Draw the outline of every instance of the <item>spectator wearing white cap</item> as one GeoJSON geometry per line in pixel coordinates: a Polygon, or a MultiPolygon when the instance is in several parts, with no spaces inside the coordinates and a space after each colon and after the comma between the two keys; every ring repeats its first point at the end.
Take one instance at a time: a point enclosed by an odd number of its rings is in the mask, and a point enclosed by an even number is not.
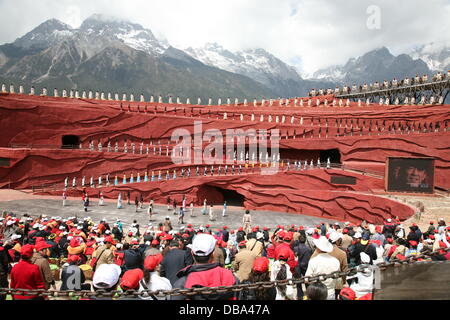
{"type": "MultiPolygon", "coordinates": [[[[191,248],[192,253],[194,260],[194,264],[179,271],[178,276],[179,280],[174,283],[173,288],[180,288],[207,287],[228,286],[236,284],[239,282],[230,270],[220,267],[218,263],[214,263],[214,258],[213,254],[216,246],[216,240],[212,235],[206,234],[199,234],[194,237],[191,248]]],[[[235,298],[235,292],[227,292],[225,293],[219,293],[204,295],[200,294],[200,295],[189,296],[189,299],[198,300],[227,300],[235,298]]],[[[184,300],[185,296],[173,296],[171,300],[184,300]]]]}
{"type": "Polygon", "coordinates": [[[350,286],[356,293],[356,298],[359,298],[369,293],[372,293],[373,289],[374,277],[374,271],[373,267],[370,263],[372,258],[367,254],[361,251],[360,255],[360,259],[362,263],[357,267],[357,273],[355,277],[357,280],[357,282],[353,282],[350,286]]]}
{"type": "MultiPolygon", "coordinates": [[[[314,243],[318,252],[317,256],[310,259],[307,270],[305,276],[314,276],[320,274],[327,274],[341,270],[339,260],[329,254],[333,251],[333,246],[326,237],[322,236],[314,240],[314,243]]],[[[322,282],[327,286],[328,290],[328,295],[327,300],[334,300],[335,298],[336,280],[332,278],[328,278],[322,282]]]]}
{"type": "MultiPolygon", "coordinates": [[[[334,249],[329,254],[334,257],[339,261],[340,265],[340,272],[344,272],[348,271],[348,261],[346,252],[339,248],[342,243],[342,234],[335,231],[332,231],[329,236],[329,243],[330,241],[334,249]]],[[[335,298],[337,298],[341,289],[342,289],[346,280],[345,276],[336,280],[336,287],[335,298]]],[[[311,257],[312,259],[318,255],[318,251],[316,250],[311,257]]]]}
{"type": "Polygon", "coordinates": [[[14,219],[10,219],[5,222],[5,226],[6,226],[3,232],[3,236],[5,239],[9,239],[13,234],[15,234],[18,229],[18,227],[14,219]]]}
{"type": "MultiPolygon", "coordinates": [[[[112,291],[116,289],[119,282],[120,277],[121,273],[121,269],[118,265],[114,264],[101,264],[97,269],[94,274],[92,282],[95,291],[102,290],[108,292],[112,291]]],[[[112,300],[112,297],[102,297],[92,296],[91,299],[96,300],[112,300]]]]}

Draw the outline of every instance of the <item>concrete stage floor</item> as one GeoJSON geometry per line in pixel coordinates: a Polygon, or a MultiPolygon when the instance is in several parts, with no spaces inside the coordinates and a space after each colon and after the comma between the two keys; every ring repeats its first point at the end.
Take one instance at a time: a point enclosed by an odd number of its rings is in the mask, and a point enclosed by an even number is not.
{"type": "MultiPolygon", "coordinates": [[[[26,213],[34,217],[43,214],[50,216],[60,216],[64,218],[75,216],[82,218],[89,216],[97,223],[104,217],[109,223],[115,222],[117,218],[121,219],[125,227],[131,224],[135,218],[142,228],[150,223],[147,213],[148,203],[144,204],[143,209],[139,209],[136,213],[134,202],[129,205],[123,200],[123,209],[117,209],[116,201],[111,200],[105,201],[103,206],[98,206],[98,199],[90,199],[90,205],[87,213],[85,213],[81,199],[69,199],[65,207],[62,206],[62,200],[54,199],[57,197],[41,197],[26,194],[22,197],[15,191],[15,195],[11,197],[4,197],[0,196],[0,212],[6,211],[15,213],[18,217],[26,213]]],[[[153,215],[151,223],[154,225],[164,221],[165,217],[169,215],[173,228],[177,229],[190,223],[195,227],[203,225],[210,224],[212,228],[221,228],[225,225],[232,229],[236,229],[242,226],[242,219],[245,209],[240,207],[236,207],[228,206],[226,217],[222,217],[222,212],[223,206],[214,206],[216,221],[209,221],[208,214],[202,216],[201,207],[194,208],[194,213],[195,217],[190,217],[190,210],[187,208],[184,219],[184,225],[178,224],[178,215],[174,215],[173,211],[168,211],[166,205],[154,204],[155,214],[153,215]]],[[[314,226],[322,222],[329,223],[334,223],[335,221],[302,215],[287,213],[268,211],[251,211],[252,219],[252,226],[269,227],[273,231],[277,225],[291,225],[314,226]]]]}

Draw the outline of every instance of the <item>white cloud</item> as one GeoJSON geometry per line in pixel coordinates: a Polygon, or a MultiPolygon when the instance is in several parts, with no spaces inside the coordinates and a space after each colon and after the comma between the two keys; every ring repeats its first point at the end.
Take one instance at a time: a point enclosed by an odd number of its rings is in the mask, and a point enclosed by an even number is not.
{"type": "Polygon", "coordinates": [[[415,45],[449,40],[450,18],[450,4],[448,0],[396,0],[248,0],[150,0],[76,0],[0,0],[0,11],[2,15],[0,22],[0,43],[12,42],[47,19],[56,18],[77,28],[85,18],[95,13],[99,13],[121,17],[140,24],[152,30],[155,35],[166,38],[172,45],[179,48],[196,47],[201,46],[207,42],[216,42],[231,50],[240,50],[258,47],[265,49],[288,63],[294,64],[308,73],[332,64],[345,63],[348,58],[360,55],[377,47],[386,46],[395,53],[405,52],[415,45]],[[368,17],[366,10],[371,5],[379,6],[381,13],[381,30],[369,30],[366,24],[368,17]]]}

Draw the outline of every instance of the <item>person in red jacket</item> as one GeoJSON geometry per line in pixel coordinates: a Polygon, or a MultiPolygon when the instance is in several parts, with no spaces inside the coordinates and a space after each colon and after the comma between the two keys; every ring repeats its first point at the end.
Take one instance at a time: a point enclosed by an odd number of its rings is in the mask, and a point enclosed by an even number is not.
{"type": "Polygon", "coordinates": [[[297,264],[295,260],[295,255],[290,245],[293,239],[293,233],[291,232],[285,232],[280,234],[283,236],[282,241],[282,242],[278,244],[275,248],[274,252],[275,254],[275,258],[280,252],[280,250],[289,250],[289,257],[287,263],[289,266],[292,273],[293,273],[297,264]],[[287,249],[282,249],[282,248],[286,248],[287,249]]]}
{"type": "MultiPolygon", "coordinates": [[[[44,282],[40,271],[38,266],[31,263],[31,257],[33,256],[34,246],[28,244],[23,246],[20,253],[21,255],[21,260],[12,268],[11,275],[11,279],[10,288],[15,289],[45,289],[46,287],[44,282]]],[[[14,300],[44,300],[43,296],[29,295],[20,295],[16,294],[12,296],[14,300]]]]}
{"type": "MultiPolygon", "coordinates": [[[[231,286],[239,283],[239,280],[235,277],[231,271],[221,267],[218,263],[214,263],[214,252],[216,244],[215,238],[209,234],[197,234],[194,238],[192,243],[191,250],[195,263],[179,271],[177,275],[179,279],[174,283],[173,288],[187,288],[185,289],[204,287],[231,286]]],[[[183,300],[187,299],[196,300],[236,300],[235,292],[225,292],[225,293],[185,296],[172,296],[171,300],[183,300]]]]}

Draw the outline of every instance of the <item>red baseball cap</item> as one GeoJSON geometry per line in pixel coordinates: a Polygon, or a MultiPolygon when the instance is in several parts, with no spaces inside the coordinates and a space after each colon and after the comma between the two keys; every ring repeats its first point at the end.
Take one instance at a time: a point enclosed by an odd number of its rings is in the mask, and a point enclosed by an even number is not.
{"type": "Polygon", "coordinates": [[[247,242],[248,241],[244,240],[240,242],[239,241],[238,247],[245,247],[247,242]]]}
{"type": "Polygon", "coordinates": [[[47,248],[51,248],[53,246],[49,244],[44,241],[39,241],[41,242],[38,242],[35,246],[36,251],[40,251],[47,248]]]}
{"type": "Polygon", "coordinates": [[[380,226],[376,226],[375,229],[377,233],[382,233],[382,227],[380,226]]]}
{"type": "Polygon", "coordinates": [[[261,273],[263,273],[267,271],[269,266],[269,261],[267,257],[258,257],[254,260],[253,267],[253,271],[261,273]]]}
{"type": "Polygon", "coordinates": [[[276,259],[277,260],[283,259],[284,260],[289,258],[291,252],[290,252],[289,248],[285,247],[282,247],[277,254],[276,259]]]}
{"type": "Polygon", "coordinates": [[[29,244],[22,246],[20,253],[22,257],[26,258],[30,258],[33,254],[34,250],[34,246],[29,244]]]}
{"type": "Polygon", "coordinates": [[[79,242],[78,238],[72,238],[70,241],[70,247],[74,248],[75,247],[79,246],[79,242]]]}
{"type": "Polygon", "coordinates": [[[209,228],[210,228],[210,225],[208,224],[204,227],[209,228]]]}
{"type": "Polygon", "coordinates": [[[152,271],[159,265],[163,258],[162,254],[158,253],[159,254],[148,256],[144,261],[144,266],[147,270],[152,271]]]}
{"type": "Polygon", "coordinates": [[[192,224],[187,224],[187,227],[192,227],[192,224]]]}
{"type": "Polygon", "coordinates": [[[418,245],[417,241],[410,240],[409,243],[411,246],[417,246],[418,245]]]}
{"type": "Polygon", "coordinates": [[[66,260],[69,262],[75,262],[75,263],[79,261],[80,259],[81,258],[77,255],[69,255],[68,259],[66,260]]]}
{"type": "Polygon", "coordinates": [[[152,239],[151,245],[159,245],[159,241],[155,239],[153,241],[152,239]]]}
{"type": "Polygon", "coordinates": [[[172,235],[168,234],[167,234],[160,239],[165,240],[172,240],[173,239],[172,235]]]}
{"type": "Polygon", "coordinates": [[[399,259],[400,260],[406,260],[406,257],[404,255],[398,254],[397,254],[395,258],[399,259]]]}
{"type": "Polygon", "coordinates": [[[286,232],[283,238],[283,240],[287,241],[291,241],[293,238],[293,233],[291,232],[286,232]]]}
{"type": "Polygon", "coordinates": [[[123,290],[129,290],[138,289],[140,280],[144,277],[144,274],[142,270],[138,268],[130,270],[129,270],[125,272],[122,278],[120,285],[123,290]]]}
{"type": "Polygon", "coordinates": [[[116,244],[116,243],[111,236],[107,236],[106,238],[105,236],[104,243],[110,243],[114,245],[116,244]]]}
{"type": "Polygon", "coordinates": [[[432,234],[428,236],[430,237],[429,238],[434,240],[435,238],[436,237],[432,234]]]}
{"type": "Polygon", "coordinates": [[[224,231],[225,230],[228,229],[228,226],[223,226],[224,231]]]}
{"type": "Polygon", "coordinates": [[[355,300],[356,298],[356,294],[354,290],[349,287],[347,287],[340,290],[339,295],[340,296],[342,300],[355,300]],[[345,299],[342,299],[343,298],[345,299]]]}

